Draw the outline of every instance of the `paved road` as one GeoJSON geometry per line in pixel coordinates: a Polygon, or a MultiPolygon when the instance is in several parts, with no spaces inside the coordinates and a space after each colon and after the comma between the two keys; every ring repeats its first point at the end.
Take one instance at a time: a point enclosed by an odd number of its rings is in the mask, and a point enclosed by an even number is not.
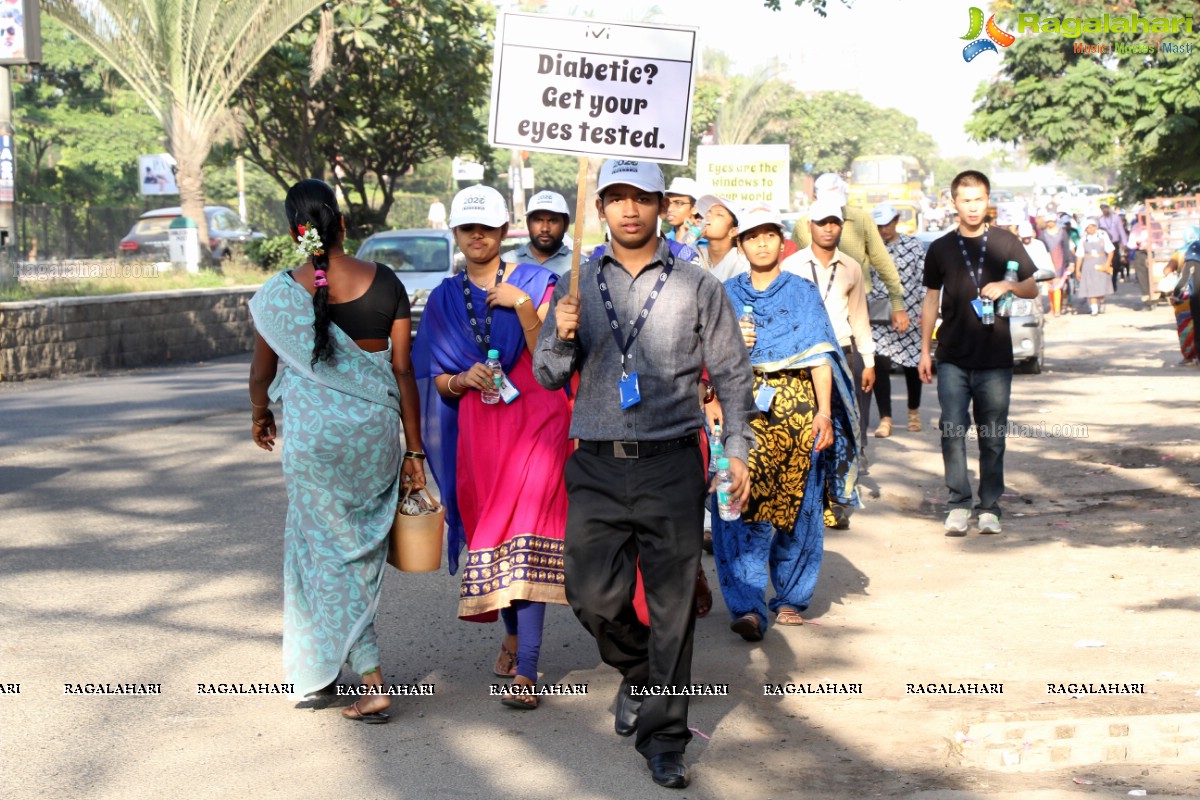
{"type": "Polygon", "coordinates": [[[20,694],[0,692],[0,797],[23,798],[641,798],[986,798],[1125,797],[1130,790],[1200,796],[1194,716],[1200,711],[1200,653],[1194,633],[1200,593],[1195,515],[1200,452],[1194,441],[1200,373],[1174,371],[1169,319],[1116,307],[1102,319],[1068,318],[1051,322],[1046,375],[1016,378],[1013,416],[1018,422],[1084,424],[1088,436],[1067,440],[1018,439],[1011,443],[1005,535],[946,539],[940,529],[941,480],[932,390],[923,399],[926,432],[874,442],[869,507],[855,516],[851,531],[830,534],[810,627],[771,631],[759,647],[732,636],[722,602],[697,626],[696,681],[729,685],[729,696],[698,698],[691,707],[693,787],[673,795],[652,785],[631,744],[611,733],[610,703],[618,681],[566,608],[549,610],[542,663],[544,683],[588,684],[587,696],[550,698],[533,714],[507,710],[487,696],[499,630],[455,620],[456,577],[388,573],[378,624],[388,680],[433,684],[435,695],[399,700],[392,724],[373,728],[345,723],[334,708],[297,708],[281,697],[197,696],[197,683],[279,683],[281,525],[285,504],[277,459],[248,442],[245,357],[125,375],[0,386],[0,687],[20,683],[20,694]],[[1050,698],[1047,681],[1146,681],[1151,691],[1144,697],[1050,698]],[[1003,682],[1000,697],[919,697],[906,693],[906,683],[1003,682]],[[161,683],[161,697],[66,697],[64,683],[161,683]],[[862,696],[763,697],[763,683],[862,683],[862,696]],[[1036,738],[1071,721],[1071,746],[1036,738]],[[1116,757],[1109,724],[1137,733],[1116,757]],[[1032,720],[1014,735],[1012,721],[1032,720]]]}

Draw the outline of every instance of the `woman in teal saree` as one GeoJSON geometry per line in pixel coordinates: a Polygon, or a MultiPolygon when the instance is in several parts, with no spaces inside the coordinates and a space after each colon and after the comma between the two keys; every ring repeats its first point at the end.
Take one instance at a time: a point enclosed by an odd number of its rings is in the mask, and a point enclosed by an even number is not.
{"type": "Polygon", "coordinates": [[[281,459],[289,503],[284,538],[284,667],[296,697],[311,694],[335,684],[344,663],[361,676],[370,693],[342,712],[347,719],[371,723],[387,722],[390,699],[381,692],[380,655],[373,624],[380,597],[387,543],[401,485],[425,486],[416,388],[411,369],[409,302],[403,286],[389,268],[352,259],[341,250],[345,224],[332,189],[321,181],[307,180],[293,186],[284,202],[292,233],[311,260],[302,267],[272,276],[249,302],[257,333],[250,377],[253,440],[261,449],[272,450],[277,429],[269,401],[282,401],[281,459]],[[401,422],[409,451],[401,448],[401,422]]]}

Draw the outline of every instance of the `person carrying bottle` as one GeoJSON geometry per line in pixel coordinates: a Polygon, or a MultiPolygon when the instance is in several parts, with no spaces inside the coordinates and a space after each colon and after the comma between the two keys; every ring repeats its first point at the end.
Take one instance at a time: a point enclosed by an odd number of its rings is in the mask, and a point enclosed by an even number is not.
{"type": "Polygon", "coordinates": [[[978,532],[988,534],[1001,533],[999,502],[1004,490],[1004,456],[1013,369],[1013,355],[1008,318],[994,316],[992,304],[1008,292],[1027,300],[1037,296],[1033,262],[1017,237],[1009,231],[985,223],[991,186],[985,174],[969,169],[958,174],[950,185],[959,227],[933,242],[926,255],[923,281],[927,290],[921,317],[922,345],[918,368],[922,382],[933,383],[933,334],[940,307],[942,319],[936,349],[941,445],[950,509],[943,526],[948,535],[965,535],[971,515],[972,490],[967,465],[967,442],[973,416],[979,447],[978,532]],[[1004,280],[1007,261],[1018,263],[1018,282],[1004,280]]]}
{"type": "MultiPolygon", "coordinates": [[[[751,491],[738,519],[729,521],[714,513],[714,555],[723,596],[732,618],[731,629],[747,641],[760,641],[767,626],[768,607],[779,625],[799,625],[813,595],[822,562],[824,529],[823,506],[825,452],[831,447],[845,460],[853,460],[859,431],[853,378],[816,284],[779,268],[785,230],[778,214],[764,205],[743,212],[739,241],[752,269],[725,282],[725,288],[734,308],[752,307],[757,326],[742,329],[754,372],[756,411],[749,422],[758,442],[749,455],[751,491]],[[775,593],[768,605],[764,595],[768,573],[775,593]],[[842,402],[832,402],[835,391],[842,402]]],[[[834,491],[840,503],[857,504],[855,485],[842,473],[834,491]]]]}
{"type": "Polygon", "coordinates": [[[516,675],[501,702],[519,708],[537,708],[537,697],[525,688],[535,685],[546,602],[566,605],[563,564],[563,540],[568,506],[562,468],[572,449],[568,435],[569,415],[566,393],[541,388],[532,375],[532,353],[558,276],[542,266],[502,262],[499,249],[508,228],[508,210],[501,194],[488,186],[475,186],[460,191],[452,201],[449,224],[466,259],[466,270],[445,279],[430,293],[414,346],[414,363],[426,410],[424,428],[430,463],[447,511],[449,568],[452,574],[458,570],[461,548],[466,547],[458,616],[467,621],[491,622],[501,615],[507,632],[493,670],[499,676],[516,675]],[[486,361],[490,350],[497,351],[504,375],[499,388],[486,361]],[[500,388],[500,400],[490,404],[485,396],[500,388]]]}
{"type": "Polygon", "coordinates": [[[748,422],[752,373],[733,310],[720,282],[705,270],[682,263],[659,233],[659,215],[666,207],[662,169],[652,163],[611,158],[599,171],[597,210],[611,230],[611,248],[580,266],[578,297],[568,294],[568,281],[560,282],[534,358],[536,380],[549,389],[561,389],[577,371],[581,378],[570,433],[581,441],[565,467],[570,500],[566,554],[567,596],[576,615],[596,641],[601,658],[622,674],[613,727],[619,735],[636,735],[636,745],[657,784],[680,789],[690,782],[682,754],[690,738],[687,696],[672,688],[690,685],[695,617],[693,609],[707,480],[697,434],[705,419],[696,395],[705,366],[724,407],[725,448],[739,499],[749,492],[745,461],[753,441],[748,422]],[[639,622],[632,598],[639,562],[644,581],[650,625],[639,622]]]}

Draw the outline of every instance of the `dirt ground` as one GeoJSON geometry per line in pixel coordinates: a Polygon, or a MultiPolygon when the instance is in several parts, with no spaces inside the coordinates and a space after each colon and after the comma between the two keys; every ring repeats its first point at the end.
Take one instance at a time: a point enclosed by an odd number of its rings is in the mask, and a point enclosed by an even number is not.
{"type": "MultiPolygon", "coordinates": [[[[731,633],[719,590],[712,615],[698,622],[693,680],[729,686],[729,695],[692,701],[691,788],[674,794],[654,786],[629,742],[612,735],[611,700],[618,681],[567,608],[550,608],[541,662],[544,683],[588,683],[585,698],[550,698],[534,713],[507,711],[486,695],[499,631],[454,620],[457,577],[388,573],[377,624],[389,682],[437,684],[436,696],[399,699],[391,725],[370,728],[341,721],[335,708],[301,707],[277,697],[199,697],[198,681],[280,682],[280,541],[285,501],[277,458],[258,452],[247,439],[244,361],[97,379],[42,382],[0,392],[0,537],[0,686],[20,682],[20,694],[0,694],[0,796],[7,798],[342,798],[837,798],[900,797],[974,799],[1200,795],[1200,504],[1200,370],[1172,366],[1179,358],[1168,311],[1135,312],[1128,285],[1104,315],[1049,320],[1045,374],[1015,376],[1011,420],[1028,431],[1009,440],[1002,535],[947,537],[933,386],[922,397],[923,431],[873,441],[867,501],[848,531],[830,531],[810,626],[770,630],[753,646],[731,633]],[[161,697],[64,697],[64,682],[161,681],[161,697]],[[764,684],[861,685],[861,693],[764,696],[764,684]],[[915,694],[910,685],[1001,685],[1003,693],[915,694]],[[1144,694],[1083,694],[1067,684],[1142,685],[1144,694]]],[[[903,404],[903,381],[895,377],[894,404],[903,404]]]]}

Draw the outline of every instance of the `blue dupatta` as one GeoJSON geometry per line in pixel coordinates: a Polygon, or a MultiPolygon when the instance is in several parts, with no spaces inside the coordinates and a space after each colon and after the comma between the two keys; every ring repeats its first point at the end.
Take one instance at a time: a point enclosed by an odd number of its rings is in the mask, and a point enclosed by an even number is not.
{"type": "Polygon", "coordinates": [[[756,319],[761,320],[760,333],[749,355],[753,368],[765,372],[809,368],[822,365],[831,366],[834,391],[832,412],[835,439],[833,449],[837,459],[849,462],[849,469],[836,480],[834,490],[838,503],[861,505],[856,489],[859,422],[852,373],[841,349],[818,288],[814,283],[784,271],[765,290],[754,289],[749,273],[743,273],[725,282],[726,291],[739,313],[744,305],[753,306],[756,319]]]}
{"type": "MultiPolygon", "coordinates": [[[[438,375],[462,372],[486,359],[474,338],[465,304],[463,288],[468,276],[463,272],[443,280],[430,295],[421,318],[412,353],[413,366],[423,410],[422,433],[428,462],[441,493],[441,500],[446,509],[448,570],[451,575],[457,572],[460,554],[466,543],[466,535],[457,501],[458,399],[443,398],[437,391],[434,380],[438,375]]],[[[524,333],[515,310],[498,306],[494,311],[490,336],[491,348],[499,351],[505,372],[512,371],[526,345],[524,333]]],[[[533,264],[519,264],[505,280],[528,294],[539,305],[547,290],[556,283],[558,276],[551,271],[533,264]]]]}

